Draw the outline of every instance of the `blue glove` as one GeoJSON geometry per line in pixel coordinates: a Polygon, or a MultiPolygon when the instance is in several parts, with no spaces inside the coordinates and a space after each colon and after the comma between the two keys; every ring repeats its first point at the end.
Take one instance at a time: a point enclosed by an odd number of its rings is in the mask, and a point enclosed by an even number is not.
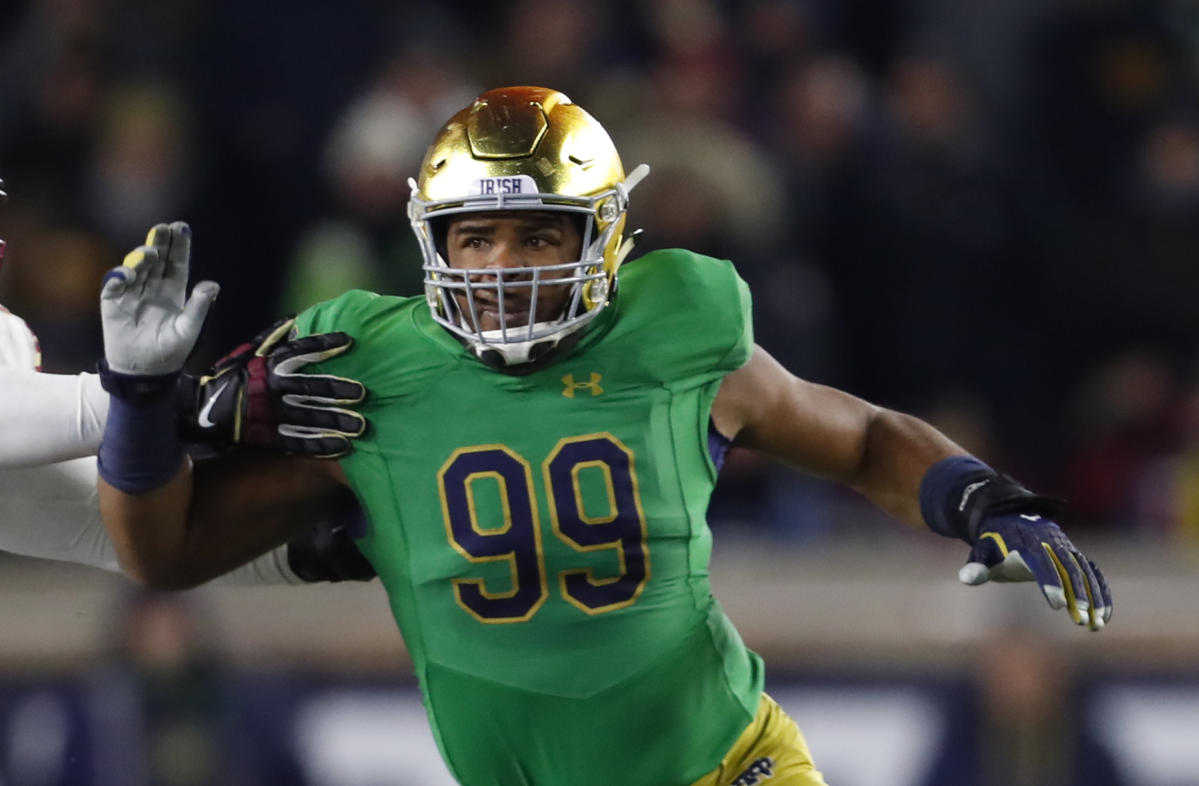
{"type": "Polygon", "coordinates": [[[982,519],[966,565],[959,571],[959,579],[967,585],[978,585],[988,581],[1007,582],[1036,580],[1052,609],[1066,608],[1077,625],[1087,625],[1092,632],[1102,629],[1112,616],[1112,599],[1108,584],[1098,567],[1075,547],[1056,523],[1035,513],[1002,513],[989,515],[982,519]]]}

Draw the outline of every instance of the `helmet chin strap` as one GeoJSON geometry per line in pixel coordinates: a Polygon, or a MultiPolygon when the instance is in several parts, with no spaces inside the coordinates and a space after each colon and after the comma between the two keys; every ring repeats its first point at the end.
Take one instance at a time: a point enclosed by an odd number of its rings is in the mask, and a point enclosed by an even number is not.
{"type": "Polygon", "coordinates": [[[526,376],[543,368],[574,347],[582,337],[585,331],[577,330],[563,335],[527,342],[519,342],[515,344],[468,344],[462,337],[458,337],[476,356],[479,360],[493,370],[512,376],[526,376]]]}
{"type": "MultiPolygon", "coordinates": [[[[559,335],[525,341],[520,341],[501,343],[497,341],[493,343],[490,339],[499,339],[502,335],[502,331],[483,331],[480,335],[485,341],[473,347],[475,353],[480,359],[484,359],[483,355],[498,355],[497,361],[505,365],[526,363],[534,360],[553,348],[560,339],[559,335]]],[[[521,331],[527,328],[516,328],[521,331]]]]}
{"type": "Polygon", "coordinates": [[[636,229],[631,232],[622,242],[615,257],[615,264],[617,268],[622,264],[629,254],[640,241],[643,234],[643,229],[636,229]]]}

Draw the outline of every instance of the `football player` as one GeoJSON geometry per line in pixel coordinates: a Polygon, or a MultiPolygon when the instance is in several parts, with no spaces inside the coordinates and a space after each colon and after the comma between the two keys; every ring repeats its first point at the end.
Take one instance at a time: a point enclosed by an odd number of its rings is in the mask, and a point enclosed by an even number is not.
{"type": "MultiPolygon", "coordinates": [[[[26,323],[0,306],[0,387],[5,393],[0,413],[0,551],[79,563],[118,572],[118,558],[101,520],[96,493],[96,455],[108,410],[108,397],[95,374],[62,375],[41,373],[38,342],[26,323]]],[[[363,399],[365,389],[351,380],[295,372],[295,366],[350,350],[352,342],[344,333],[284,341],[292,320],[285,320],[222,360],[200,378],[180,375],[177,402],[179,429],[192,444],[211,450],[252,444],[294,454],[337,456],[350,451],[350,441],[365,431],[365,419],[351,408],[363,399]]],[[[357,506],[349,499],[343,512],[220,578],[222,582],[246,584],[302,583],[311,581],[373,578],[374,572],[354,546],[350,534],[359,519],[357,506]]],[[[0,265],[4,257],[5,243],[0,239],[0,265]]],[[[0,180],[0,201],[7,199],[0,180]]]]}
{"type": "Polygon", "coordinates": [[[356,338],[357,351],[319,364],[323,371],[361,379],[373,393],[364,406],[373,430],[340,462],[274,457],[192,466],[173,435],[166,400],[198,330],[213,284],[202,283],[185,299],[190,236],[185,224],[162,225],[108,277],[101,294],[111,412],[99,454],[103,516],[134,575],[155,587],[189,586],[250,558],[297,532],[301,518],[348,484],[363,502],[370,525],[358,544],[378,572],[410,652],[441,752],[458,781],[469,786],[552,784],[579,786],[762,783],[796,786],[824,783],[795,724],[763,691],[763,662],[747,649],[709,590],[707,565],[712,541],[704,511],[726,450],[734,443],[852,487],[898,518],[971,545],[963,582],[1036,579],[1050,606],[1066,609],[1073,622],[1096,631],[1110,620],[1111,596],[1103,576],[1052,521],[1056,503],[1001,475],[924,422],[791,375],[752,341],[749,292],[730,263],[680,249],[656,251],[627,263],[626,208],[645,166],[627,174],[604,128],[561,92],[516,86],[486,92],[446,123],[429,149],[413,187],[409,216],[424,256],[426,297],[403,299],[354,290],[299,315],[300,334],[341,329],[356,338]]]}

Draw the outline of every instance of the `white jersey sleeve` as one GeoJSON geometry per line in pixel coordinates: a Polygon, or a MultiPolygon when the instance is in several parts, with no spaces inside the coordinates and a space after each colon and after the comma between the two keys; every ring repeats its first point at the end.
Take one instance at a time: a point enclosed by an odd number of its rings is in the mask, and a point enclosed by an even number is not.
{"type": "Polygon", "coordinates": [[[84,458],[33,468],[0,470],[0,549],[16,554],[78,563],[113,571],[119,570],[115,551],[101,521],[96,490],[97,472],[95,458],[84,458]]]}
{"type": "Polygon", "coordinates": [[[37,340],[24,321],[0,307],[0,468],[30,466],[94,455],[98,448],[108,407],[108,397],[94,374],[54,375],[40,373],[40,352],[37,340]]]}
{"type": "MultiPolygon", "coordinates": [[[[117,557],[103,524],[98,505],[96,460],[89,457],[37,467],[0,470],[0,550],[20,555],[82,564],[113,572],[121,572],[117,557]]],[[[219,584],[253,585],[304,584],[288,567],[286,546],[281,546],[215,580],[219,584]]]]}
{"type": "Polygon", "coordinates": [[[93,374],[63,375],[41,373],[26,369],[0,367],[0,468],[26,467],[94,455],[98,450],[109,406],[108,394],[101,388],[98,376],[93,374]]]}
{"type": "Polygon", "coordinates": [[[35,371],[40,369],[41,362],[39,345],[35,336],[23,320],[8,312],[4,307],[0,305],[0,366],[35,371]]]}
{"type": "MultiPolygon", "coordinates": [[[[23,321],[0,306],[0,550],[21,555],[82,564],[115,572],[121,571],[115,551],[103,525],[98,506],[96,455],[107,416],[109,399],[95,374],[59,375],[40,373],[39,342],[23,321]]],[[[218,584],[304,584],[288,567],[286,546],[281,546],[215,580],[218,584]]]]}

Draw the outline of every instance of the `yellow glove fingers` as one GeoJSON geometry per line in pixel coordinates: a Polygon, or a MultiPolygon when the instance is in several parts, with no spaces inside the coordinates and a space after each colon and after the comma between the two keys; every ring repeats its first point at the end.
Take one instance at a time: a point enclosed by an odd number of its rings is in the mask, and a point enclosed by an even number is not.
{"type": "Polygon", "coordinates": [[[135,273],[143,264],[146,264],[146,253],[148,249],[144,247],[140,247],[128,253],[124,258],[122,262],[122,267],[126,268],[135,273]]]}
{"type": "Polygon", "coordinates": [[[145,245],[149,250],[157,252],[156,258],[162,260],[165,264],[152,266],[146,271],[147,277],[156,277],[161,278],[166,272],[166,261],[168,260],[171,246],[171,231],[169,226],[165,224],[157,224],[148,231],[145,245]]]}
{"type": "Polygon", "coordinates": [[[122,264],[107,271],[103,279],[101,294],[102,300],[115,299],[132,287],[143,286],[148,278],[148,271],[154,268],[158,258],[158,251],[154,247],[143,246],[137,248],[125,255],[122,264]]]}
{"type": "MultiPolygon", "coordinates": [[[[1089,614],[1090,605],[1086,600],[1080,599],[1079,592],[1081,583],[1081,576],[1076,570],[1072,573],[1060,559],[1057,554],[1048,543],[1041,542],[1042,547],[1053,565],[1059,577],[1066,599],[1067,610],[1075,623],[1079,625],[1086,625],[1089,614]]],[[[1070,567],[1074,567],[1072,558],[1070,567]]],[[[1087,594],[1084,588],[1083,595],[1087,594]]]]}
{"type": "Polygon", "coordinates": [[[1089,616],[1087,622],[1088,628],[1093,631],[1097,631],[1103,628],[1106,622],[1105,618],[1108,613],[1104,599],[1095,595],[1099,590],[1099,582],[1089,562],[1079,552],[1071,552],[1070,557],[1083,577],[1089,608],[1089,616]]]}

